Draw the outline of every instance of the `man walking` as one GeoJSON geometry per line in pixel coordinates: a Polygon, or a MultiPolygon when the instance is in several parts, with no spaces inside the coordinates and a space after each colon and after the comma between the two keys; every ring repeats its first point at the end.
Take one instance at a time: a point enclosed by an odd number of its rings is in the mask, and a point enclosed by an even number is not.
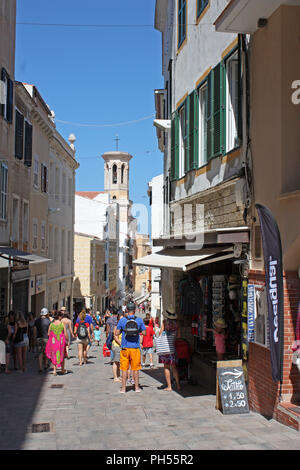
{"type": "Polygon", "coordinates": [[[141,368],[140,334],[146,335],[146,328],[142,319],[135,316],[135,305],[131,300],[127,305],[127,314],[118,322],[116,331],[114,335],[118,336],[122,333],[121,349],[120,354],[120,370],[122,370],[122,386],[120,393],[126,393],[126,383],[128,375],[129,366],[131,366],[133,377],[135,384],[135,392],[140,392],[141,390],[139,386],[139,371],[141,368]]]}
{"type": "Polygon", "coordinates": [[[48,332],[50,321],[48,318],[48,308],[42,308],[39,318],[35,321],[34,326],[34,337],[38,355],[39,369],[39,373],[42,373],[43,367],[44,362],[44,369],[48,369],[48,359],[45,354],[45,349],[47,344],[48,338],[48,332]]]}

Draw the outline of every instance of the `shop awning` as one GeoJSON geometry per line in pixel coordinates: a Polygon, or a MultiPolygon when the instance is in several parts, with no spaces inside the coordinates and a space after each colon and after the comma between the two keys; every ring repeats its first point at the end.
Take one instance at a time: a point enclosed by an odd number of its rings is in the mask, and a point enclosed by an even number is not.
{"type": "Polygon", "coordinates": [[[4,246],[0,246],[0,252],[1,262],[0,267],[4,267],[5,261],[7,262],[7,266],[8,266],[9,260],[12,259],[20,262],[34,264],[47,262],[52,260],[44,257],[43,257],[30,253],[25,252],[12,247],[4,246]]]}
{"type": "Polygon", "coordinates": [[[205,248],[199,251],[179,249],[169,248],[138,259],[133,261],[133,264],[138,265],[161,268],[165,268],[177,270],[188,271],[202,265],[208,264],[227,259],[233,258],[234,254],[233,247],[228,248],[220,247],[215,248],[205,248]]]}

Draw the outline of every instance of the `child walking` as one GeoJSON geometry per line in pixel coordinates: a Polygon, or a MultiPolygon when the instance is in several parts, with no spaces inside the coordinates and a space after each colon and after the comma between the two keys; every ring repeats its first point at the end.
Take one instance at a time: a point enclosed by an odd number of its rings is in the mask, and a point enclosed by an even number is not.
{"type": "Polygon", "coordinates": [[[214,335],[215,344],[217,359],[218,361],[222,361],[224,359],[224,355],[226,351],[226,343],[225,345],[226,337],[226,332],[227,324],[226,324],[224,319],[223,318],[219,318],[214,322],[214,326],[213,330],[211,329],[207,329],[207,331],[213,331],[214,335]]]}
{"type": "Polygon", "coordinates": [[[154,330],[152,324],[150,326],[150,320],[145,318],[144,323],[146,327],[146,335],[142,335],[142,342],[141,346],[142,348],[142,367],[145,367],[146,358],[147,354],[149,354],[150,362],[150,368],[154,368],[153,359],[153,342],[154,330]]]}
{"type": "Polygon", "coordinates": [[[94,337],[96,345],[99,346],[100,342],[101,333],[100,329],[98,325],[96,325],[94,331],[94,337]]]}

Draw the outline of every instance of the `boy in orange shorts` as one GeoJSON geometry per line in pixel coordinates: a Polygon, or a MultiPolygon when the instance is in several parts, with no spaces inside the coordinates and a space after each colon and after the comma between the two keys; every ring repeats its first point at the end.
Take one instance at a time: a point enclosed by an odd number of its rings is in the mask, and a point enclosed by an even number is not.
{"type": "Polygon", "coordinates": [[[135,309],[135,305],[132,301],[127,304],[127,312],[124,317],[119,320],[115,333],[116,337],[122,333],[122,338],[120,356],[120,370],[122,370],[122,386],[120,393],[126,393],[126,381],[127,381],[129,365],[131,366],[132,373],[135,384],[135,392],[140,392],[139,383],[139,371],[141,368],[140,334],[146,335],[146,328],[142,319],[134,316],[135,309]]]}

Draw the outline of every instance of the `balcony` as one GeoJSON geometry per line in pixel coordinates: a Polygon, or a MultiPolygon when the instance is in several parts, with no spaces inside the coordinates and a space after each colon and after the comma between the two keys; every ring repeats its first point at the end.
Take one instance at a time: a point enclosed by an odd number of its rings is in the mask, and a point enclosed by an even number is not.
{"type": "Polygon", "coordinates": [[[300,0],[231,0],[230,2],[217,19],[214,24],[217,32],[222,32],[246,34],[252,34],[256,32],[259,27],[258,22],[259,19],[268,19],[279,7],[284,5],[293,6],[300,6],[300,0]]]}

